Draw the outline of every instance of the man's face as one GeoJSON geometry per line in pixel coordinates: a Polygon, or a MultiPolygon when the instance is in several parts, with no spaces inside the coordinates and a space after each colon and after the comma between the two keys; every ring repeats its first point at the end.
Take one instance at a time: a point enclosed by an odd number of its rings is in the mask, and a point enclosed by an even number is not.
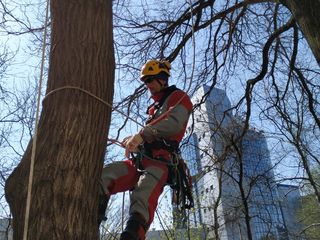
{"type": "Polygon", "coordinates": [[[144,81],[145,84],[151,94],[153,95],[158,93],[164,89],[166,81],[165,80],[153,78],[154,79],[148,79],[144,81]]]}

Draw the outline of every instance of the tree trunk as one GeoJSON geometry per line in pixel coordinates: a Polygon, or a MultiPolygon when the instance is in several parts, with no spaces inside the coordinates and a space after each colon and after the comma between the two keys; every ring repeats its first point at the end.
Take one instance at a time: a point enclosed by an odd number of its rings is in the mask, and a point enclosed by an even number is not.
{"type": "MultiPolygon", "coordinates": [[[[34,172],[28,233],[28,239],[87,239],[98,239],[97,212],[98,193],[100,176],[102,168],[111,113],[111,109],[93,97],[79,90],[71,89],[64,89],[51,94],[44,99],[42,111],[39,123],[35,159],[34,172]]],[[[47,93],[60,87],[71,86],[78,87],[88,91],[107,102],[111,103],[113,96],[114,70],[114,58],[112,24],[112,1],[92,0],[51,0],[51,9],[52,30],[51,35],[51,47],[47,93]]],[[[5,187],[7,200],[12,211],[14,239],[21,240],[23,235],[28,180],[30,165],[32,143],[31,141],[20,163],[8,179],[5,187]]]]}
{"type": "Polygon", "coordinates": [[[282,0],[282,3],[288,7],[291,12],[298,23],[318,63],[320,66],[320,30],[319,32],[320,26],[320,0],[282,0]]]}

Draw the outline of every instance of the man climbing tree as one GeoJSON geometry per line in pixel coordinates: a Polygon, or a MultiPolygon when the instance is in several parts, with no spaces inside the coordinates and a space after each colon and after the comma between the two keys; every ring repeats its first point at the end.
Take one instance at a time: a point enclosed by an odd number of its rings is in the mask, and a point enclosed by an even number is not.
{"type": "Polygon", "coordinates": [[[28,229],[28,239],[98,239],[97,212],[99,174],[102,169],[111,110],[104,102],[111,103],[113,95],[114,69],[115,65],[114,60],[112,22],[112,1],[87,1],[51,0],[51,46],[47,90],[47,94],[51,92],[43,101],[43,106],[38,128],[37,141],[34,147],[31,141],[20,163],[8,179],[6,183],[6,197],[12,211],[14,240],[21,240],[24,233],[24,222],[27,217],[28,229]],[[35,149],[34,175],[31,196],[30,214],[25,216],[28,180],[32,147],[35,149]]]}
{"type": "Polygon", "coordinates": [[[102,177],[103,191],[101,203],[99,210],[99,215],[98,224],[103,220],[105,212],[110,195],[129,190],[132,190],[129,217],[126,227],[119,240],[144,240],[146,232],[153,221],[155,211],[158,203],[158,199],[162,192],[164,187],[171,179],[173,172],[172,166],[180,160],[177,156],[179,155],[179,144],[183,137],[185,132],[189,116],[192,110],[192,104],[188,95],[184,92],[174,86],[168,86],[168,79],[170,75],[170,64],[168,61],[156,60],[149,60],[142,67],[140,77],[148,89],[154,102],[147,110],[149,117],[144,128],[138,133],[125,139],[122,144],[126,149],[126,155],[128,158],[130,153],[136,153],[139,155],[124,161],[111,163],[103,169],[102,177]]]}

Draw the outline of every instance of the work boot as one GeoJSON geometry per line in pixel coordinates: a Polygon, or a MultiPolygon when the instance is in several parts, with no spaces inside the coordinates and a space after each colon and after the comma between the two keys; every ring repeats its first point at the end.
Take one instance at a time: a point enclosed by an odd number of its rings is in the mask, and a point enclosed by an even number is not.
{"type": "Polygon", "coordinates": [[[99,194],[99,198],[98,215],[98,225],[100,225],[102,221],[106,221],[107,220],[106,215],[106,211],[108,204],[109,199],[110,197],[105,194],[99,194]]]}
{"type": "Polygon", "coordinates": [[[138,213],[133,213],[129,218],[127,225],[125,229],[121,235],[119,240],[145,240],[145,236],[147,228],[147,225],[145,219],[138,213]]]}

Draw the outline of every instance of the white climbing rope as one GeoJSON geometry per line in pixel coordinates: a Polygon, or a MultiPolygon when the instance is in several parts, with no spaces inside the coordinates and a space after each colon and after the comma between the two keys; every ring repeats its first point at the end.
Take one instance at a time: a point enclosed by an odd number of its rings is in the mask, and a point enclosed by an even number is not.
{"type": "Polygon", "coordinates": [[[127,114],[123,112],[118,109],[113,107],[112,104],[111,104],[100,98],[88,91],[78,87],[72,86],[65,86],[63,87],[57,88],[49,92],[44,98],[44,99],[48,97],[50,95],[54,93],[62,90],[71,89],[78,90],[84,93],[85,93],[90,96],[101,102],[107,106],[111,108],[112,111],[116,111],[129,119],[138,125],[142,127],[144,127],[144,125],[140,123],[136,120],[131,117],[127,114]]]}
{"type": "Polygon", "coordinates": [[[23,236],[23,240],[27,240],[28,236],[29,218],[30,212],[31,198],[32,186],[34,171],[34,166],[36,150],[37,137],[38,121],[39,121],[40,103],[41,91],[43,79],[44,66],[45,58],[46,43],[47,37],[47,30],[49,10],[49,0],[47,0],[46,5],[46,13],[44,27],[43,39],[42,50],[42,55],[40,71],[39,88],[38,87],[37,104],[36,115],[35,124],[35,128],[32,145],[32,150],[30,163],[30,167],[28,185],[27,193],[26,206],[24,224],[23,236]]]}

